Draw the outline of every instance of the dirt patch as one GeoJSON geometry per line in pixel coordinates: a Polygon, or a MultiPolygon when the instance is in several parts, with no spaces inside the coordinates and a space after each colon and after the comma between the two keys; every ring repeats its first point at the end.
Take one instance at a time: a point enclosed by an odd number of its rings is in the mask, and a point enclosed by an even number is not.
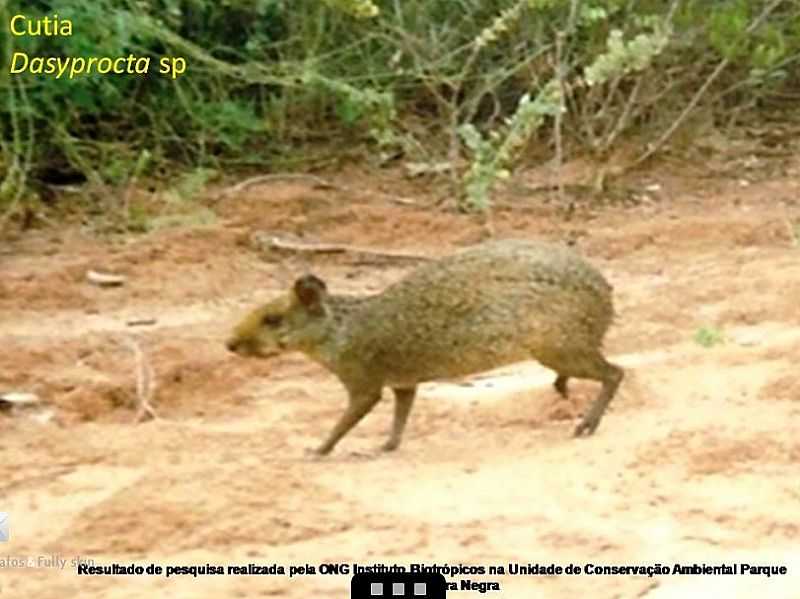
{"type": "MultiPolygon", "coordinates": [[[[800,402],[800,378],[795,374],[791,374],[787,373],[772,381],[764,385],[760,394],[761,399],[769,401],[787,401],[800,402]]],[[[799,348],[796,347],[792,355],[798,355],[799,348]]]]}

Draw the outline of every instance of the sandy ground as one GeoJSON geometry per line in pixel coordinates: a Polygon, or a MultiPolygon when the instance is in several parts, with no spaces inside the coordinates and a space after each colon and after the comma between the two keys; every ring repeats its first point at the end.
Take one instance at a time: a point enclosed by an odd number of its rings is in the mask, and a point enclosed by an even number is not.
{"type": "Polygon", "coordinates": [[[298,355],[257,362],[230,356],[222,345],[230,326],[253,304],[269,297],[306,269],[314,269],[338,292],[376,292],[413,266],[401,261],[358,260],[355,256],[263,253],[248,240],[257,230],[303,236],[307,239],[439,255],[480,239],[486,230],[478,219],[427,206],[423,183],[400,185],[421,204],[392,203],[369,191],[392,190],[392,175],[347,184],[367,190],[362,194],[313,188],[301,182],[260,185],[218,203],[219,222],[205,227],[166,229],[146,235],[104,238],[73,227],[29,233],[0,245],[0,392],[35,392],[43,408],[0,412],[0,510],[11,514],[11,541],[0,545],[0,596],[45,599],[171,597],[344,597],[350,584],[347,576],[118,576],[77,576],[72,560],[127,564],[193,565],[354,563],[651,565],[745,563],[788,567],[787,576],[470,576],[449,579],[497,580],[503,592],[487,594],[512,598],[633,597],[800,597],[800,380],[796,368],[800,344],[800,255],[795,232],[800,217],[800,161],[761,180],[667,176],[667,167],[631,183],[646,190],[636,203],[580,210],[567,222],[533,195],[497,211],[493,223],[495,235],[572,239],[613,281],[618,318],[607,339],[608,353],[628,374],[596,436],[575,440],[571,429],[598,389],[592,382],[574,382],[570,400],[561,400],[551,388],[552,374],[535,364],[520,364],[464,384],[440,383],[423,386],[401,450],[391,454],[377,452],[390,427],[391,402],[385,400],[323,461],[310,461],[303,453],[326,435],[344,406],[346,394],[331,375],[298,355]],[[137,423],[137,383],[146,386],[150,368],[157,419],[137,423]],[[88,269],[123,273],[128,283],[118,288],[96,288],[84,280],[88,269]],[[10,567],[8,559],[66,558],[66,567],[10,567]],[[128,320],[149,318],[156,324],[129,327],[128,320]],[[709,346],[697,342],[703,334],[722,340],[709,346]]]}

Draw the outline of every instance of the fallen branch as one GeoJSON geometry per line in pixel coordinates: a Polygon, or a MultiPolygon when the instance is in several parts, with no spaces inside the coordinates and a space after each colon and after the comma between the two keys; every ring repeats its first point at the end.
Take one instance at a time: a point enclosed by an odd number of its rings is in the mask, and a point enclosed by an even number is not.
{"type": "Polygon", "coordinates": [[[325,189],[339,189],[337,186],[322,178],[314,175],[289,173],[276,173],[256,176],[246,179],[221,192],[216,198],[217,200],[222,199],[239,194],[247,188],[252,186],[271,181],[284,180],[301,180],[313,182],[317,186],[325,189]]]}
{"type": "Polygon", "coordinates": [[[297,252],[324,253],[348,253],[361,254],[365,256],[395,259],[416,260],[428,261],[433,258],[424,255],[386,250],[379,250],[343,244],[321,243],[305,243],[286,240],[276,237],[256,234],[254,238],[257,243],[271,249],[276,249],[297,252]]]}
{"type": "Polygon", "coordinates": [[[4,492],[7,493],[16,487],[30,487],[41,482],[47,483],[51,483],[58,478],[71,473],[78,469],[86,466],[89,464],[96,464],[101,462],[101,459],[94,459],[88,462],[75,463],[51,468],[40,474],[4,481],[4,492]]]}

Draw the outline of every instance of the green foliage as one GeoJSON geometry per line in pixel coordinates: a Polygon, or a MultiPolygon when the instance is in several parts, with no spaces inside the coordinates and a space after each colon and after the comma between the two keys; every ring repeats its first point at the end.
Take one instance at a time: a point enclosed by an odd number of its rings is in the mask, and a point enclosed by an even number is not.
{"type": "Polygon", "coordinates": [[[750,19],[750,9],[746,0],[737,0],[732,2],[724,1],[717,4],[714,11],[712,11],[708,20],[708,39],[712,47],[722,56],[734,60],[748,54],[748,45],[742,43],[745,31],[750,19]]]}
{"type": "Polygon", "coordinates": [[[612,29],[607,40],[607,51],[596,58],[584,71],[584,79],[589,86],[607,82],[614,77],[628,75],[634,72],[642,71],[650,66],[654,58],[663,52],[670,40],[670,32],[657,21],[651,34],[640,33],[626,43],[623,32],[619,29],[612,29]]]}
{"type": "Polygon", "coordinates": [[[488,139],[483,138],[473,125],[465,124],[458,130],[467,146],[473,153],[473,162],[464,179],[466,197],[463,207],[469,210],[486,211],[490,205],[490,193],[493,186],[498,180],[506,179],[510,174],[508,168],[516,156],[530,138],[534,131],[540,127],[546,116],[553,116],[563,108],[561,94],[557,81],[550,81],[533,101],[527,94],[521,98],[517,109],[512,117],[508,119],[502,129],[492,131],[488,139]]]}
{"type": "Polygon", "coordinates": [[[712,9],[703,0],[684,0],[676,4],[650,0],[405,0],[401,2],[366,0],[10,0],[0,3],[0,20],[5,28],[11,15],[21,13],[33,18],[56,14],[73,22],[72,36],[0,37],[0,210],[28,196],[37,183],[82,178],[92,184],[128,185],[142,178],[163,178],[163,186],[189,172],[193,197],[205,182],[200,173],[292,163],[303,169],[307,146],[322,139],[405,152],[407,160],[457,167],[466,153],[470,161],[465,173],[449,172],[466,196],[461,208],[486,210],[495,183],[509,174],[534,139],[547,144],[558,121],[568,142],[600,152],[608,149],[626,132],[659,125],[684,109],[689,98],[721,60],[728,60],[725,76],[712,88],[721,109],[784,93],[789,86],[800,86],[796,73],[800,54],[800,11],[796,0],[785,0],[754,29],[753,22],[772,3],[768,0],[719,0],[712,9]],[[94,74],[67,81],[50,76],[10,75],[8,65],[14,50],[34,56],[113,57],[132,55],[152,58],[148,76],[94,74]],[[164,55],[186,58],[188,71],[177,79],[157,75],[155,63],[164,55]]]}
{"type": "Polygon", "coordinates": [[[748,69],[758,69],[769,70],[775,67],[787,56],[796,55],[800,41],[800,8],[795,0],[788,0],[783,3],[786,7],[783,14],[776,10],[758,30],[748,31],[754,20],[768,3],[764,0],[753,2],[746,0],[722,0],[714,3],[714,10],[709,11],[707,3],[694,0],[676,21],[681,28],[691,30],[692,25],[704,22],[703,33],[695,42],[695,51],[701,51],[704,44],[717,55],[727,58],[744,71],[748,69]]]}
{"type": "MultiPolygon", "coordinates": [[[[516,5],[501,11],[500,13],[489,26],[482,30],[475,40],[474,44],[477,49],[481,49],[497,41],[501,35],[508,33],[510,28],[518,21],[526,6],[526,2],[519,2],[516,5]]],[[[535,4],[531,0],[530,5],[535,4]]]]}
{"type": "Polygon", "coordinates": [[[245,145],[251,136],[263,131],[263,122],[259,119],[252,106],[247,101],[223,100],[197,104],[194,118],[207,136],[222,145],[227,149],[233,151],[245,145]]]}
{"type": "MultiPolygon", "coordinates": [[[[490,193],[495,183],[509,176],[509,168],[532,136],[545,122],[546,117],[553,117],[565,111],[560,82],[555,74],[539,88],[536,100],[532,102],[528,93],[522,95],[515,112],[504,124],[491,132],[488,141],[469,123],[462,126],[459,132],[473,157],[471,166],[463,178],[465,197],[462,207],[468,210],[488,210],[490,203],[490,193]]],[[[604,83],[614,77],[620,77],[646,69],[655,57],[663,51],[669,40],[669,32],[658,19],[640,15],[636,20],[637,25],[651,29],[651,33],[640,33],[626,43],[621,29],[612,29],[607,39],[607,49],[584,68],[583,80],[590,86],[604,83]]],[[[474,47],[478,51],[499,40],[501,34],[508,33],[513,25],[520,19],[526,6],[542,10],[560,3],[543,1],[522,2],[502,12],[475,40],[474,47]]],[[[589,6],[584,4],[577,15],[561,15],[562,22],[560,35],[566,37],[567,30],[592,27],[605,23],[619,8],[614,2],[603,5],[589,6]]],[[[586,53],[580,58],[587,59],[590,55],[586,53]]]]}
{"type": "Polygon", "coordinates": [[[722,331],[715,327],[704,326],[697,330],[694,336],[694,341],[703,347],[708,348],[721,344],[725,342],[725,337],[722,331]]]}
{"type": "Polygon", "coordinates": [[[324,0],[327,4],[355,17],[360,18],[370,18],[379,15],[379,9],[371,0],[324,0]]]}
{"type": "Polygon", "coordinates": [[[335,113],[341,122],[348,127],[352,127],[358,123],[366,123],[369,127],[371,133],[378,139],[391,125],[396,115],[394,97],[390,92],[380,92],[368,87],[364,88],[359,88],[341,81],[325,77],[316,72],[310,71],[302,75],[302,82],[310,88],[327,92],[333,100],[335,113]]]}

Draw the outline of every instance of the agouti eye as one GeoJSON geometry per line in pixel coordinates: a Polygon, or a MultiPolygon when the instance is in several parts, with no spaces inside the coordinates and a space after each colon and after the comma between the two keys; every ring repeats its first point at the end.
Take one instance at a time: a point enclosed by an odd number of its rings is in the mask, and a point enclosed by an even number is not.
{"type": "Polygon", "coordinates": [[[263,317],[262,322],[264,325],[273,328],[277,327],[281,324],[283,319],[281,315],[268,314],[263,317]]]}

